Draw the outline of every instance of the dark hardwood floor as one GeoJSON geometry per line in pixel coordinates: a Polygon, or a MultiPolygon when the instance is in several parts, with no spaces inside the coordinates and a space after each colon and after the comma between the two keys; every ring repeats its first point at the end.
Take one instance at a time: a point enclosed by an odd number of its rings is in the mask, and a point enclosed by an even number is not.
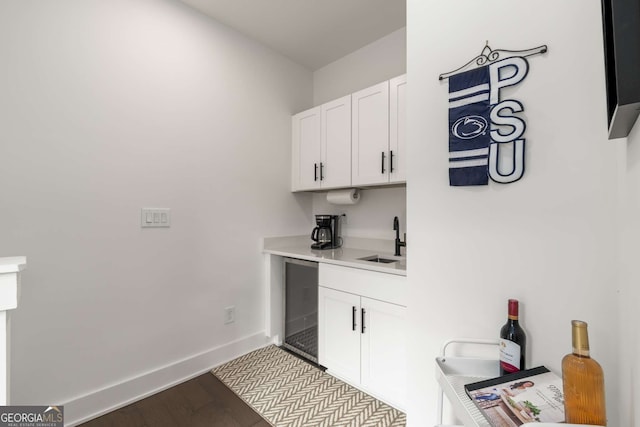
{"type": "Polygon", "coordinates": [[[207,373],[186,382],[85,423],[80,427],[198,427],[202,426],[237,427],[267,427],[271,425],[263,419],[212,374],[207,373]]]}

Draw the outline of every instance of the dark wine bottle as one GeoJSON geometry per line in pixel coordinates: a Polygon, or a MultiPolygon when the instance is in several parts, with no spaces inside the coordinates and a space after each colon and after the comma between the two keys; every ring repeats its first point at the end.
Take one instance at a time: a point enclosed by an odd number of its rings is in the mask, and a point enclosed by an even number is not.
{"type": "Polygon", "coordinates": [[[508,319],[506,323],[500,330],[500,376],[525,369],[526,335],[519,323],[518,315],[519,302],[515,299],[508,299],[508,319]]]}

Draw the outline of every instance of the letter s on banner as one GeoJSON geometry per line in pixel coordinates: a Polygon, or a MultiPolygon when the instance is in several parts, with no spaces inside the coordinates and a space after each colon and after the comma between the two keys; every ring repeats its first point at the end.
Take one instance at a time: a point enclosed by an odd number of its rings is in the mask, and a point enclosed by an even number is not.
{"type": "Polygon", "coordinates": [[[524,134],[526,127],[524,120],[512,114],[524,111],[523,105],[519,102],[514,100],[506,100],[501,102],[493,107],[490,114],[492,129],[490,132],[492,141],[501,143],[510,142],[519,138],[524,134]],[[513,130],[507,134],[503,134],[497,129],[493,129],[493,125],[504,126],[510,126],[513,130]],[[506,109],[511,110],[511,115],[501,115],[500,112],[506,109]]]}

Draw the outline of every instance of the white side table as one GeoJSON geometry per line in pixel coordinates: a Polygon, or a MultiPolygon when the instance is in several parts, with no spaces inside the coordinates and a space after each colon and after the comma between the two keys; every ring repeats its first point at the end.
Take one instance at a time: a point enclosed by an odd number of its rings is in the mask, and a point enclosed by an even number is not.
{"type": "MultiPolygon", "coordinates": [[[[438,403],[438,427],[463,427],[463,426],[446,426],[442,424],[443,395],[449,399],[456,417],[463,422],[465,427],[490,427],[491,425],[468,397],[464,389],[464,384],[496,377],[499,375],[498,360],[475,358],[449,357],[446,356],[448,346],[454,343],[497,346],[498,342],[494,340],[488,340],[467,338],[449,340],[442,346],[441,357],[436,358],[436,378],[441,388],[438,403]]],[[[538,427],[597,427],[581,424],[550,423],[529,423],[538,427]]]]}
{"type": "Polygon", "coordinates": [[[0,258],[0,405],[8,405],[9,401],[9,384],[10,362],[9,357],[10,347],[10,331],[9,310],[16,309],[18,305],[20,286],[20,273],[26,266],[26,257],[8,257],[6,258],[0,258]]]}

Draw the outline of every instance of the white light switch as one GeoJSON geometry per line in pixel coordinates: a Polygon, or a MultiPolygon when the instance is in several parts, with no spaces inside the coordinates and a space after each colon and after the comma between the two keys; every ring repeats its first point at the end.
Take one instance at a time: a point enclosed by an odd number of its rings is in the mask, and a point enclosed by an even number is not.
{"type": "Polygon", "coordinates": [[[171,221],[171,210],[168,208],[141,208],[141,227],[146,228],[153,228],[162,227],[166,228],[170,227],[171,221]]]}

